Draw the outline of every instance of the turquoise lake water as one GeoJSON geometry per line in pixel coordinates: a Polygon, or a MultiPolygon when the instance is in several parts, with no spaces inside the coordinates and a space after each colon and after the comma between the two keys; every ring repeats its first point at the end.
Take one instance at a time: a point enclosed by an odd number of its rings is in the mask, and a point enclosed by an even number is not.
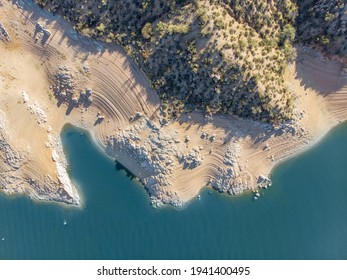
{"type": "Polygon", "coordinates": [[[114,162],[105,156],[93,145],[88,137],[73,127],[68,127],[61,133],[69,164],[69,173],[73,181],[79,185],[84,198],[84,208],[79,209],[52,204],[34,202],[24,197],[11,198],[0,195],[0,238],[4,237],[5,241],[0,241],[0,259],[347,259],[347,125],[342,125],[332,131],[324,140],[311,150],[282,164],[274,170],[272,187],[264,192],[264,196],[257,201],[253,201],[251,196],[231,197],[203,190],[200,201],[196,200],[183,209],[176,209],[169,207],[158,209],[151,207],[147,194],[141,185],[129,177],[124,170],[117,170],[114,162]],[[62,225],[65,218],[67,225],[62,225]]]}

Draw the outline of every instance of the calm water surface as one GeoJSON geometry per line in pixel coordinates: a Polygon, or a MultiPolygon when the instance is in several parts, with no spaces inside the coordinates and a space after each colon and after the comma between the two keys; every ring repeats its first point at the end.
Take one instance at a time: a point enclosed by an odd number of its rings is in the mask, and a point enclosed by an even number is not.
{"type": "Polygon", "coordinates": [[[300,156],[290,160],[276,168],[273,175],[273,186],[264,192],[262,198],[255,202],[248,196],[232,198],[213,192],[203,191],[201,201],[195,200],[187,207],[179,210],[169,207],[162,209],[155,209],[151,207],[146,193],[136,180],[130,178],[124,170],[117,170],[114,162],[105,156],[91,142],[86,133],[81,135],[79,130],[70,126],[66,127],[62,133],[62,137],[69,164],[69,172],[72,179],[80,188],[84,198],[84,207],[79,209],[52,204],[38,203],[24,197],[9,198],[0,195],[0,238],[6,238],[0,244],[0,259],[347,259],[347,125],[342,125],[331,132],[319,145],[300,156]],[[62,225],[65,218],[67,225],[62,225]]]}

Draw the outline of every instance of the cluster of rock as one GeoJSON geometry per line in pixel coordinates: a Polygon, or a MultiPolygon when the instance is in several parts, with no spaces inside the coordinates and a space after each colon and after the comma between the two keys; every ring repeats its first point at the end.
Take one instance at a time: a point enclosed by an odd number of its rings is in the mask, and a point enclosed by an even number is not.
{"type": "Polygon", "coordinates": [[[202,139],[208,140],[212,142],[215,140],[216,136],[215,134],[210,135],[210,134],[204,131],[203,131],[200,137],[202,139]]]}
{"type": "Polygon", "coordinates": [[[31,113],[35,115],[38,123],[40,125],[43,127],[43,124],[47,122],[47,117],[45,112],[40,106],[36,101],[34,104],[27,105],[31,113]]]}
{"type": "MultiPolygon", "coordinates": [[[[7,120],[5,114],[0,111],[0,157],[4,159],[0,164],[0,189],[4,191],[8,195],[12,194],[25,193],[34,198],[52,201],[56,201],[74,204],[79,204],[80,199],[76,191],[74,190],[66,170],[67,164],[63,152],[60,140],[54,139],[49,136],[50,143],[46,146],[53,148],[52,159],[54,156],[57,166],[57,174],[58,180],[54,180],[48,175],[42,174],[34,178],[27,174],[23,175],[23,168],[28,160],[29,151],[17,150],[10,144],[11,142],[7,120]]],[[[35,114],[41,110],[37,105],[31,107],[35,112],[35,114]]],[[[23,93],[23,98],[26,98],[26,93],[23,93]]]]}
{"type": "Polygon", "coordinates": [[[30,196],[40,200],[63,202],[69,204],[73,204],[78,205],[74,197],[69,194],[61,185],[54,180],[48,175],[46,175],[39,179],[28,179],[27,182],[30,186],[33,191],[31,192],[30,196]]]}
{"type": "Polygon", "coordinates": [[[196,147],[185,154],[182,154],[179,158],[180,163],[182,163],[184,168],[192,169],[197,167],[202,164],[204,158],[200,157],[200,148],[196,147]]]}
{"type": "Polygon", "coordinates": [[[73,185],[67,172],[67,166],[68,166],[63,150],[61,140],[59,136],[54,137],[51,135],[49,135],[48,138],[49,141],[47,146],[51,148],[52,152],[52,161],[55,162],[57,174],[58,182],[53,181],[52,184],[54,183],[57,187],[58,185],[57,191],[55,194],[56,197],[55,200],[66,202],[66,203],[80,205],[80,198],[75,186],[73,185]]]}
{"type": "Polygon", "coordinates": [[[0,154],[3,159],[5,164],[8,165],[6,169],[11,170],[16,170],[20,168],[22,159],[19,153],[10,145],[9,140],[9,135],[5,116],[1,111],[0,113],[0,154]]]}
{"type": "MultiPolygon", "coordinates": [[[[180,168],[187,169],[192,169],[197,168],[202,165],[204,159],[201,153],[204,146],[189,147],[192,141],[188,136],[185,137],[178,132],[167,126],[160,126],[140,113],[136,113],[133,117],[130,118],[131,125],[124,129],[106,137],[106,152],[111,156],[123,163],[126,167],[134,171],[145,186],[151,198],[152,203],[156,206],[160,206],[164,204],[169,204],[182,207],[183,203],[174,191],[172,185],[175,181],[175,170],[180,168]]],[[[241,161],[241,147],[237,140],[228,142],[225,146],[223,159],[217,168],[217,173],[210,179],[209,183],[212,187],[220,192],[227,193],[231,195],[239,195],[254,188],[255,184],[259,187],[266,187],[271,184],[270,180],[264,176],[260,176],[258,182],[247,172],[247,162],[241,161]]],[[[216,139],[216,135],[211,135],[203,131],[199,137],[205,141],[212,142],[216,139]]]]}
{"type": "Polygon", "coordinates": [[[2,40],[6,42],[10,42],[11,40],[11,39],[6,29],[0,21],[0,40],[2,40]]]}
{"type": "Polygon", "coordinates": [[[199,149],[193,149],[186,154],[182,154],[182,150],[186,147],[184,142],[180,140],[178,132],[174,130],[159,126],[146,117],[144,117],[140,114],[137,114],[131,118],[132,125],[122,131],[108,137],[106,145],[106,152],[117,159],[123,155],[130,159],[130,162],[140,167],[139,177],[145,186],[151,198],[152,203],[157,206],[164,204],[170,204],[176,206],[182,206],[182,201],[171,189],[174,176],[174,170],[178,168],[182,165],[191,168],[195,168],[203,162],[199,155],[199,149]]]}
{"type": "Polygon", "coordinates": [[[4,161],[12,170],[16,170],[20,168],[21,163],[21,159],[22,160],[20,155],[17,151],[13,149],[11,145],[5,140],[3,135],[1,133],[0,135],[0,151],[5,155],[4,160],[4,161]]]}
{"type": "MultiPolygon", "coordinates": [[[[139,113],[132,116],[130,126],[106,138],[106,152],[111,156],[123,163],[128,168],[135,171],[141,181],[145,186],[151,198],[152,203],[156,206],[160,206],[164,204],[170,204],[176,206],[182,206],[183,202],[172,189],[175,177],[174,171],[180,168],[189,169],[198,168],[203,162],[204,158],[201,156],[202,146],[188,148],[191,140],[187,135],[182,141],[178,132],[166,126],[161,127],[143,115],[139,113]]],[[[251,190],[254,185],[245,165],[240,161],[241,153],[241,148],[238,143],[234,141],[229,143],[226,147],[223,160],[218,168],[217,174],[211,179],[209,183],[212,187],[220,192],[224,192],[233,195],[239,195],[246,191],[251,190]]],[[[210,142],[214,141],[216,136],[202,132],[200,137],[210,142]]]]}
{"type": "Polygon", "coordinates": [[[62,99],[64,100],[72,98],[74,94],[75,90],[75,85],[73,76],[70,72],[70,69],[66,66],[60,66],[55,76],[55,84],[53,87],[54,93],[62,99]]]}
{"type": "Polygon", "coordinates": [[[220,192],[228,192],[229,194],[233,194],[232,189],[231,187],[234,181],[235,177],[235,173],[233,168],[228,168],[218,167],[218,173],[210,182],[213,188],[219,191],[220,192]]]}
{"type": "Polygon", "coordinates": [[[79,100],[85,103],[85,102],[92,103],[93,100],[91,94],[92,96],[92,89],[90,88],[86,88],[85,90],[80,92],[80,96],[79,100]]]}
{"type": "Polygon", "coordinates": [[[24,90],[22,93],[22,95],[23,103],[27,103],[30,99],[28,95],[24,90]]]}
{"type": "Polygon", "coordinates": [[[33,114],[34,114],[38,123],[41,127],[44,127],[44,125],[47,121],[47,117],[46,113],[41,107],[38,102],[31,103],[30,100],[29,95],[24,91],[23,90],[22,95],[23,103],[26,104],[32,115],[33,114]]]}
{"type": "Polygon", "coordinates": [[[76,107],[82,105],[87,107],[93,102],[92,97],[92,89],[88,88],[81,91],[77,95],[76,89],[76,85],[74,76],[70,70],[67,66],[60,66],[55,76],[55,83],[53,89],[54,94],[59,101],[67,104],[70,106],[76,107]]]}
{"type": "Polygon", "coordinates": [[[247,183],[248,175],[245,170],[240,164],[240,158],[239,160],[241,150],[240,146],[236,143],[230,143],[226,149],[223,160],[224,165],[218,166],[218,174],[214,178],[210,180],[212,187],[220,192],[226,192],[231,195],[239,195],[246,191],[252,189],[247,183]]]}
{"type": "Polygon", "coordinates": [[[268,188],[266,187],[271,186],[271,180],[265,176],[264,175],[260,175],[258,178],[258,182],[257,180],[258,187],[263,188],[268,188]]]}
{"type": "Polygon", "coordinates": [[[37,21],[35,28],[34,37],[37,41],[40,37],[41,41],[41,44],[44,45],[47,41],[51,35],[51,33],[48,29],[44,27],[42,23],[38,22],[37,21]]]}

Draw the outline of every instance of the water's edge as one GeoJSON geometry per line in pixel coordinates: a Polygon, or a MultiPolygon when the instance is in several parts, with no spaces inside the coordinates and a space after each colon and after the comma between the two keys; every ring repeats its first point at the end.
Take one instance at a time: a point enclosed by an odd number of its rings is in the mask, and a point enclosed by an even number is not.
{"type": "Polygon", "coordinates": [[[201,195],[201,200],[195,199],[183,211],[177,211],[170,207],[156,209],[151,206],[148,196],[142,185],[127,175],[126,171],[118,169],[114,162],[95,146],[91,138],[82,130],[67,126],[62,133],[62,138],[69,165],[69,173],[74,183],[80,186],[85,205],[82,209],[61,206],[56,204],[37,203],[25,197],[10,198],[0,195],[0,238],[6,238],[0,244],[0,259],[347,259],[347,218],[347,189],[345,185],[347,175],[344,168],[347,164],[347,124],[334,129],[315,147],[277,166],[273,173],[273,187],[261,193],[261,198],[255,203],[250,196],[231,197],[204,190],[201,195]],[[67,223],[64,227],[64,219],[67,223]]]}

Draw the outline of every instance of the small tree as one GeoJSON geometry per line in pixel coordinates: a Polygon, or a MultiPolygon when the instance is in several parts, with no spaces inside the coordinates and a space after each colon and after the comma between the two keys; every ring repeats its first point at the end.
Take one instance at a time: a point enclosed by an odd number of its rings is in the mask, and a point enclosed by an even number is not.
{"type": "Polygon", "coordinates": [[[151,23],[147,22],[143,27],[141,30],[141,33],[144,39],[150,39],[153,35],[153,29],[151,23]]]}
{"type": "Polygon", "coordinates": [[[295,28],[291,25],[290,24],[286,24],[283,28],[283,29],[280,36],[280,44],[283,46],[287,42],[291,44],[294,41],[296,34],[295,28]]]}

